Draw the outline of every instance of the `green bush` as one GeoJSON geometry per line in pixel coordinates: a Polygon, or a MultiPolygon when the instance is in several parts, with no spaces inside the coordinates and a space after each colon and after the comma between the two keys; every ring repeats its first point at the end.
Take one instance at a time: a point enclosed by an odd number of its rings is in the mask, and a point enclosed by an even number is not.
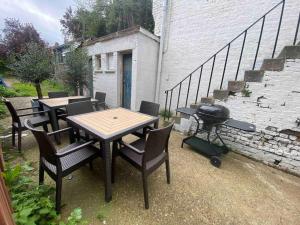
{"type": "Polygon", "coordinates": [[[0,101],[0,119],[4,118],[6,116],[7,112],[6,107],[3,102],[0,101]]]}
{"type": "Polygon", "coordinates": [[[55,189],[47,185],[38,185],[30,178],[33,168],[26,164],[22,166],[18,165],[14,167],[7,165],[5,171],[3,175],[6,185],[9,189],[11,196],[12,200],[12,204],[14,211],[13,216],[15,221],[17,225],[52,225],[56,224],[65,225],[73,225],[86,224],[82,219],[81,213],[81,209],[75,209],[68,218],[67,223],[62,222],[64,221],[59,221],[59,217],[56,212],[54,202],[52,198],[55,189]]]}
{"type": "Polygon", "coordinates": [[[167,119],[172,117],[173,116],[173,112],[171,111],[165,110],[161,110],[160,113],[161,116],[167,118],[167,119]]]}
{"type": "Polygon", "coordinates": [[[14,97],[18,96],[18,94],[15,90],[11,88],[7,88],[1,85],[0,88],[0,96],[3,97],[7,98],[8,97],[14,97]]]}

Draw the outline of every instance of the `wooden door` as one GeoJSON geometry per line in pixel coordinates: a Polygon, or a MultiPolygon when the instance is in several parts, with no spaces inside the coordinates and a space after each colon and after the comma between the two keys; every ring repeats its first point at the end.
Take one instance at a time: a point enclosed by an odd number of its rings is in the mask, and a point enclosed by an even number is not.
{"type": "Polygon", "coordinates": [[[131,94],[132,76],[132,54],[124,54],[123,57],[123,86],[122,91],[123,89],[122,98],[122,107],[129,109],[131,108],[131,94]]]}

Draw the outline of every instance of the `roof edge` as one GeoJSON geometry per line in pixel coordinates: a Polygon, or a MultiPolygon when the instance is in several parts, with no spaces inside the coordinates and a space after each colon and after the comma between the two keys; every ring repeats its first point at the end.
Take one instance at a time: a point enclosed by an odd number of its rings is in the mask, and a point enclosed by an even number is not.
{"type": "Polygon", "coordinates": [[[89,46],[95,44],[99,42],[102,42],[110,40],[117,38],[124,37],[133,34],[137,33],[141,33],[146,36],[154,40],[155,41],[159,42],[159,37],[153,34],[144,28],[143,28],[140,26],[136,26],[132,27],[119,31],[103,36],[92,40],[88,40],[88,41],[84,43],[84,46],[89,46]]]}

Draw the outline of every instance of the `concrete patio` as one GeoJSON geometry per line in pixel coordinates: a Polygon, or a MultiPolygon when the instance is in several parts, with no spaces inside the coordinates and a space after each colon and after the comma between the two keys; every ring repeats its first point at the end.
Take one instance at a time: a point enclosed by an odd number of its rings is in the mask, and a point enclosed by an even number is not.
{"type": "MultiPolygon", "coordinates": [[[[127,163],[121,159],[117,159],[116,181],[113,185],[113,200],[108,204],[104,202],[103,163],[100,159],[94,162],[94,170],[90,171],[89,167],[85,167],[73,173],[71,177],[65,178],[63,182],[62,201],[64,205],[62,209],[63,217],[67,215],[76,207],[82,208],[84,217],[92,224],[181,224],[285,224],[299,224],[300,218],[300,178],[283,172],[254,161],[232,152],[225,156],[221,169],[214,168],[206,158],[196,153],[187,147],[180,148],[181,141],[184,136],[176,132],[172,132],[170,143],[171,185],[166,184],[165,167],[162,167],[151,175],[149,181],[150,210],[144,210],[143,193],[141,175],[127,163]]],[[[34,137],[27,131],[28,136],[23,137],[23,155],[25,160],[33,162],[34,167],[38,169],[38,149],[34,137]]],[[[54,184],[46,174],[46,184],[54,184]]],[[[133,140],[133,136],[127,136],[127,141],[133,140]]],[[[37,179],[38,172],[36,169],[33,176],[37,179]]],[[[67,145],[67,137],[63,143],[67,145]]]]}

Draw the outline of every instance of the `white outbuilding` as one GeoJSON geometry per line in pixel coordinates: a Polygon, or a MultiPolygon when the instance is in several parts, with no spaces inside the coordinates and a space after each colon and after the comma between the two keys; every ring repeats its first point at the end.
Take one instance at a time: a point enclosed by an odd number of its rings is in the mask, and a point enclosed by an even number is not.
{"type": "Polygon", "coordinates": [[[159,38],[148,31],[138,26],[114,33],[86,42],[85,45],[89,56],[91,56],[91,60],[93,71],[93,93],[98,92],[106,92],[106,102],[109,106],[114,107],[120,106],[134,110],[138,110],[142,100],[151,101],[155,101],[155,93],[158,57],[159,43],[159,38]]]}

